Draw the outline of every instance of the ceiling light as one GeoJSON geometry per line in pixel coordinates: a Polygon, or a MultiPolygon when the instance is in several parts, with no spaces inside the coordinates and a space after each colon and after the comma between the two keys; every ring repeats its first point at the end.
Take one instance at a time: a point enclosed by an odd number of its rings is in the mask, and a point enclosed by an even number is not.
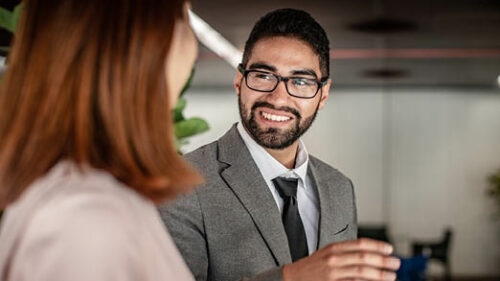
{"type": "Polygon", "coordinates": [[[242,58],[242,52],[233,45],[204,21],[193,12],[189,10],[190,22],[192,27],[200,42],[204,45],[209,49],[228,62],[232,66],[236,69],[242,58]]]}

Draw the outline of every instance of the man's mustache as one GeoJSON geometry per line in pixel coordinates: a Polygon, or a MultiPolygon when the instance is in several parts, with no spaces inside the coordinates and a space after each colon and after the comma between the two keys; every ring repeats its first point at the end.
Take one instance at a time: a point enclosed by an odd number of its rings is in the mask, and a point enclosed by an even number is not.
{"type": "Polygon", "coordinates": [[[296,109],[286,106],[280,107],[276,107],[273,105],[267,102],[259,101],[261,102],[255,102],[251,109],[252,113],[253,112],[259,107],[266,107],[271,109],[283,111],[291,113],[296,116],[296,118],[300,120],[301,118],[301,117],[300,113],[296,109]]]}

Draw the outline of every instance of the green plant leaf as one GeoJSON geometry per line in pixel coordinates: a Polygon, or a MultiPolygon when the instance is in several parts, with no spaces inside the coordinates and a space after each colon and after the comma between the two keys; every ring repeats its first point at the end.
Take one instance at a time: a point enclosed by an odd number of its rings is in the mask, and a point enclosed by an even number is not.
{"type": "Polygon", "coordinates": [[[500,220],[500,170],[496,170],[498,171],[494,174],[490,175],[488,178],[488,182],[490,185],[489,189],[487,191],[488,195],[492,197],[492,199],[496,201],[497,203],[498,217],[500,220]]]}
{"type": "Polygon", "coordinates": [[[179,98],[175,107],[173,110],[174,120],[175,123],[185,120],[185,119],[182,112],[186,106],[187,103],[185,99],[183,98],[179,98]]]}
{"type": "Polygon", "coordinates": [[[0,7],[0,28],[3,28],[13,33],[15,32],[19,19],[20,13],[22,9],[22,3],[16,6],[12,12],[7,9],[0,7]]]}
{"type": "Polygon", "coordinates": [[[14,33],[16,29],[17,31],[17,26],[19,22],[19,19],[22,8],[22,3],[19,3],[14,9],[12,15],[11,21],[11,25],[13,29],[12,33],[13,31],[14,33]]]}
{"type": "Polygon", "coordinates": [[[175,123],[175,135],[178,140],[192,136],[206,131],[210,128],[207,122],[200,118],[194,117],[186,120],[185,120],[175,123]]]}
{"type": "Polygon", "coordinates": [[[14,27],[13,29],[12,22],[13,12],[9,11],[9,10],[2,7],[0,7],[0,27],[9,31],[12,33],[14,32],[14,27]]]}

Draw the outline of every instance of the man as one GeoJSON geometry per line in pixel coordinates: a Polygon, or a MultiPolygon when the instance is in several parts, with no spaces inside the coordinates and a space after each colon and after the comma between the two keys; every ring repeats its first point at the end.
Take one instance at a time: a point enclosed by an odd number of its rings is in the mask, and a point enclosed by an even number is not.
{"type": "Polygon", "coordinates": [[[218,140],[185,156],[205,176],[206,184],[183,198],[160,208],[161,215],[177,245],[197,280],[323,280],[356,279],[379,280],[396,280],[393,271],[399,267],[399,260],[389,257],[393,247],[384,243],[371,240],[357,240],[356,210],[352,184],[349,179],[333,168],[308,154],[300,137],[311,125],[319,109],[324,107],[331,83],[329,76],[329,43],[323,28],[308,14],[299,10],[283,9],[268,13],[256,23],[245,46],[243,60],[233,84],[238,96],[241,121],[218,140]]]}

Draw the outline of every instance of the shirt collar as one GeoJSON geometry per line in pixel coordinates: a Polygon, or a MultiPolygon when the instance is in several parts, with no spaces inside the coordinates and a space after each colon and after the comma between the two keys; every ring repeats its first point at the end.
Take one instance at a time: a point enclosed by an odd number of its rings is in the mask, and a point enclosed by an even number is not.
{"type": "Polygon", "coordinates": [[[291,169],[286,168],[285,166],[278,161],[253,139],[244,128],[240,121],[237,125],[237,129],[260,171],[266,182],[270,181],[279,176],[299,178],[304,184],[301,186],[305,186],[309,157],[304,144],[300,139],[297,152],[295,168],[291,169]]]}

